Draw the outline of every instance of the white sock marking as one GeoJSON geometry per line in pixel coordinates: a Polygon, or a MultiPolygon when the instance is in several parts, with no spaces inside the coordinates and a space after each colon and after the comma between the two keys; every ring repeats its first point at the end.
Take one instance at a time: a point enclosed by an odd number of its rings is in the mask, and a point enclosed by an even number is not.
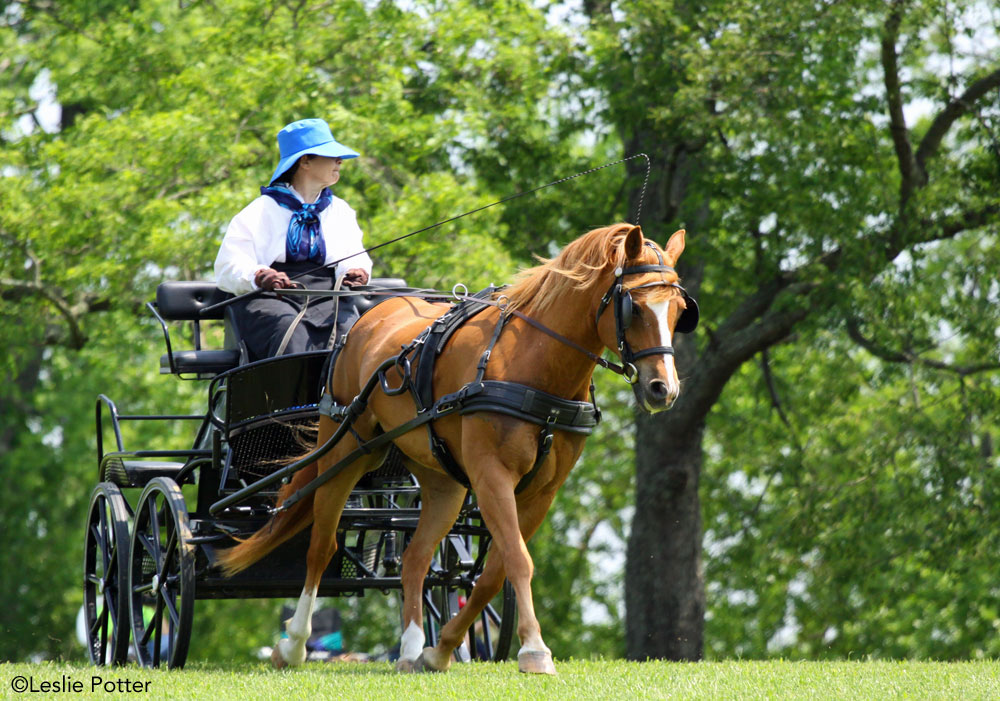
{"type": "Polygon", "coordinates": [[[278,647],[283,659],[290,665],[294,666],[302,664],[306,657],[306,649],[305,644],[311,633],[311,619],[318,590],[314,589],[310,592],[303,590],[292,618],[286,621],[286,631],[289,637],[279,641],[278,647]]]}
{"type": "Polygon", "coordinates": [[[425,644],[425,635],[422,627],[411,621],[401,637],[400,654],[400,659],[410,661],[415,661],[422,651],[425,644]]]}

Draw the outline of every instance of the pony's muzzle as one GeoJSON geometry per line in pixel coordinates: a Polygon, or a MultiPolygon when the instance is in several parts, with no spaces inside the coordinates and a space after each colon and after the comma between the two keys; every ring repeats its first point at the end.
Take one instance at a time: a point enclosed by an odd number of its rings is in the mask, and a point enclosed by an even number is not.
{"type": "Polygon", "coordinates": [[[659,377],[655,377],[645,381],[641,380],[633,386],[640,404],[648,413],[654,413],[668,409],[673,405],[679,393],[679,387],[659,377]]]}
{"type": "Polygon", "coordinates": [[[655,378],[649,381],[647,389],[651,402],[655,405],[665,405],[668,409],[677,398],[678,392],[676,388],[672,390],[668,383],[659,378],[655,378]]]}

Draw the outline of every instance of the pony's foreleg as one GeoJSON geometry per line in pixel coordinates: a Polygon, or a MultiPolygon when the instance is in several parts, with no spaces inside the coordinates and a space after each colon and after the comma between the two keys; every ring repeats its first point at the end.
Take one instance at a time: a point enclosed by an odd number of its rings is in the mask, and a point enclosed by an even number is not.
{"type": "MultiPolygon", "coordinates": [[[[403,594],[402,634],[400,648],[400,656],[396,666],[398,671],[414,671],[414,663],[422,652],[425,641],[423,629],[423,584],[436,548],[451,528],[463,504],[466,490],[451,478],[429,470],[421,470],[410,463],[409,468],[416,473],[421,486],[421,512],[417,528],[402,557],[401,575],[403,594]]],[[[443,668],[451,664],[449,659],[443,668]]]]}
{"type": "MultiPolygon", "coordinates": [[[[505,572],[516,593],[518,612],[518,634],[522,645],[518,653],[519,668],[521,672],[555,674],[551,652],[543,640],[534,610],[531,588],[533,565],[526,543],[540,525],[555,495],[554,491],[537,494],[520,505],[515,501],[513,476],[499,460],[495,465],[485,466],[479,473],[479,480],[474,485],[480,510],[494,540],[495,551],[502,559],[501,572],[505,572]]],[[[454,644],[456,631],[460,639],[466,628],[458,628],[466,620],[462,618],[449,633],[449,643],[454,644]]],[[[503,582],[485,582],[496,593],[503,582]]],[[[477,611],[470,609],[467,626],[477,611]]],[[[477,604],[485,607],[485,601],[479,600],[477,604]]]]}

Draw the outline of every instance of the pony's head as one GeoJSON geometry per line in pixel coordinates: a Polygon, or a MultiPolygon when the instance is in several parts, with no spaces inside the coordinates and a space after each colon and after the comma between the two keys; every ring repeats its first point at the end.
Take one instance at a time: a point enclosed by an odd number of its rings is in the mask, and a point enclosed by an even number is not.
{"type": "Polygon", "coordinates": [[[640,407],[651,413],[670,408],[680,393],[680,383],[675,366],[673,342],[676,333],[693,331],[697,324],[697,305],[681,286],[674,267],[684,248],[686,231],[680,230],[673,234],[664,248],[643,237],[640,227],[626,224],[609,227],[607,238],[607,261],[602,271],[604,289],[595,313],[598,334],[603,344],[619,356],[640,407]]]}
{"type": "Polygon", "coordinates": [[[693,331],[697,324],[698,305],[681,287],[674,267],[685,246],[685,233],[682,229],[673,234],[664,249],[644,237],[640,228],[626,222],[588,232],[568,245],[554,258],[521,273],[515,284],[502,293],[510,298],[510,308],[525,306],[534,314],[566,314],[568,299],[577,298],[586,308],[590,323],[595,325],[600,342],[620,357],[639,404],[645,411],[654,412],[669,408],[677,398],[680,388],[673,355],[674,334],[693,331]]]}

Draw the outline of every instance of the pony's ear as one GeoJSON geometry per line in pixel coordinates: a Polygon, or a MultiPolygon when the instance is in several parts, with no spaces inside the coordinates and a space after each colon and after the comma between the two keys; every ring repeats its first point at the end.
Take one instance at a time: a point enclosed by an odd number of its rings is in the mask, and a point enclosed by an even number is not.
{"type": "Polygon", "coordinates": [[[685,245],[685,237],[686,231],[682,229],[675,232],[670,238],[664,248],[664,252],[669,260],[675,263],[683,252],[685,245]]]}
{"type": "Polygon", "coordinates": [[[638,258],[641,252],[644,240],[640,226],[633,226],[627,234],[624,244],[624,249],[627,261],[638,258]]]}

